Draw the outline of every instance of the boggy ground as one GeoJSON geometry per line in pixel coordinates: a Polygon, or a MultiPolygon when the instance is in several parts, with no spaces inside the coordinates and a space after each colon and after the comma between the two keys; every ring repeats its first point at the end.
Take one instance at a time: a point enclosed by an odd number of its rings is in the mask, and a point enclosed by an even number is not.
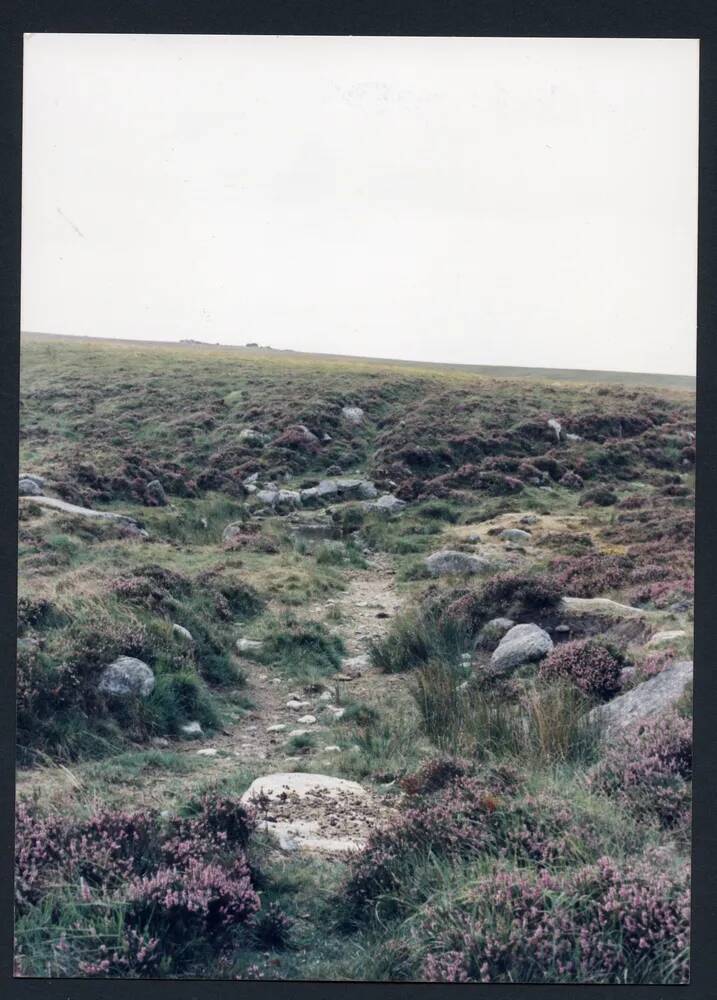
{"type": "MultiPolygon", "coordinates": [[[[147,534],[44,507],[30,496],[21,499],[18,727],[18,973],[32,975],[192,975],[241,977],[676,982],[686,977],[690,707],[686,699],[624,753],[618,739],[606,743],[581,723],[590,708],[691,655],[694,400],[691,393],[644,387],[522,382],[442,371],[198,351],[28,342],[24,349],[21,471],[45,477],[44,494],[134,518],[147,534]],[[262,828],[273,807],[245,819],[239,799],[257,776],[296,770],[360,782],[370,798],[347,817],[350,835],[370,839],[363,853],[282,850],[262,828]],[[393,517],[365,508],[357,497],[307,507],[300,515],[330,525],[332,538],[309,542],[292,531],[290,508],[267,510],[250,486],[305,490],[329,475],[367,479],[407,504],[393,517]],[[591,638],[600,650],[578,648],[559,677],[527,663],[508,679],[487,677],[497,639],[484,624],[500,615],[548,628],[556,647],[591,638]],[[137,656],[154,670],[156,687],[147,699],[108,700],[96,690],[101,670],[117,655],[137,656]],[[441,548],[486,557],[493,568],[477,576],[430,577],[423,560],[441,548]],[[565,596],[610,598],[636,608],[634,613],[576,612],[559,604],[565,596]],[[635,941],[609,911],[637,905],[635,941]],[[602,936],[598,953],[574,947],[581,934],[602,936]],[[157,905],[170,883],[185,903],[157,905]],[[526,932],[521,901],[540,914],[526,932]],[[364,410],[359,424],[341,414],[346,405],[364,410]],[[652,647],[649,638],[662,631],[682,633],[652,647]],[[513,527],[530,533],[515,542],[500,535],[513,527]],[[227,545],[223,530],[237,521],[242,528],[227,545]],[[232,866],[246,856],[249,871],[239,879],[232,866]],[[171,629],[174,623],[189,629],[191,642],[171,629]],[[239,650],[239,638],[262,644],[239,650]]],[[[335,835],[341,809],[316,796],[273,806],[335,835]]]]}

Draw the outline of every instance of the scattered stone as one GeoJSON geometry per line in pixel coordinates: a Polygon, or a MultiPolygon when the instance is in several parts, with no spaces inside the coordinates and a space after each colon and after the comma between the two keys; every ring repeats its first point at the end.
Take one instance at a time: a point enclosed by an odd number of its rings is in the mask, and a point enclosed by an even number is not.
{"type": "Polygon", "coordinates": [[[134,519],[127,516],[108,511],[100,511],[90,508],[75,505],[54,497],[36,496],[32,500],[39,505],[58,510],[68,514],[97,519],[112,521],[126,528],[130,532],[147,538],[148,534],[134,519]]]}
{"type": "Polygon", "coordinates": [[[185,627],[173,622],[172,627],[173,632],[190,642],[193,642],[193,637],[190,631],[185,627]]]}
{"type": "Polygon", "coordinates": [[[492,563],[485,558],[453,550],[441,550],[432,554],[425,559],[424,564],[429,573],[434,576],[455,575],[473,575],[494,568],[492,563]]]}
{"type": "Polygon", "coordinates": [[[348,675],[350,679],[358,678],[370,665],[370,658],[368,654],[358,654],[343,661],[341,667],[343,674],[348,675]]]}
{"type": "MultiPolygon", "coordinates": [[[[298,491],[282,489],[277,492],[274,502],[274,506],[280,509],[294,509],[301,506],[302,500],[301,493],[298,491]]],[[[257,492],[258,497],[261,492],[257,492]]]]}
{"type": "Polygon", "coordinates": [[[281,723],[271,725],[266,728],[266,732],[269,733],[283,732],[287,728],[285,724],[281,723]]]}
{"type": "Polygon", "coordinates": [[[300,772],[285,772],[272,774],[256,779],[243,795],[241,801],[245,803],[268,803],[272,812],[262,823],[263,828],[276,837],[282,850],[301,850],[338,854],[361,849],[382,810],[380,805],[369,792],[356,782],[325,775],[300,772]]]}
{"type": "Polygon", "coordinates": [[[19,476],[18,493],[19,496],[40,496],[43,492],[43,484],[36,482],[39,477],[19,476]]]}
{"type": "Polygon", "coordinates": [[[157,748],[163,749],[170,747],[170,742],[168,738],[162,737],[152,737],[150,741],[151,745],[157,748]]]}
{"type": "Polygon", "coordinates": [[[553,418],[547,420],[547,424],[555,433],[557,442],[558,441],[559,443],[562,429],[562,424],[557,420],[553,418]]]}
{"type": "Polygon", "coordinates": [[[290,699],[286,704],[287,708],[293,711],[297,711],[302,709],[311,707],[311,702],[295,699],[290,699]]]}
{"type": "Polygon", "coordinates": [[[371,510],[390,515],[399,513],[407,506],[406,502],[390,494],[383,494],[378,500],[372,501],[368,500],[363,503],[364,509],[371,510]]]}
{"type": "Polygon", "coordinates": [[[340,746],[336,745],[328,745],[323,748],[324,752],[340,752],[341,750],[340,746]]]}
{"type": "Polygon", "coordinates": [[[155,687],[155,677],[153,672],[147,664],[137,658],[126,656],[121,656],[103,669],[99,680],[98,689],[101,693],[117,697],[129,697],[134,696],[147,697],[155,687]]]}
{"type": "Polygon", "coordinates": [[[569,634],[572,630],[570,625],[563,623],[559,623],[561,624],[556,625],[554,631],[557,634],[569,634]]]}
{"type": "Polygon", "coordinates": [[[342,415],[346,421],[354,425],[359,425],[363,422],[364,412],[362,408],[355,406],[346,406],[342,408],[342,415]]]}
{"type": "Polygon", "coordinates": [[[693,664],[691,660],[677,662],[623,694],[606,703],[595,708],[587,715],[590,721],[600,726],[602,738],[608,738],[616,736],[634,724],[643,722],[660,715],[676,705],[693,679],[693,664]]]}
{"type": "Polygon", "coordinates": [[[243,481],[243,485],[246,487],[254,485],[258,482],[259,476],[258,471],[246,477],[243,481]]]}
{"type": "Polygon", "coordinates": [[[311,732],[311,729],[305,728],[299,728],[293,729],[287,734],[289,738],[305,735],[311,732]]]}
{"type": "Polygon", "coordinates": [[[332,694],[328,691],[323,691],[319,697],[319,701],[324,703],[332,701],[332,694]]]}
{"type": "Polygon", "coordinates": [[[273,508],[277,500],[279,494],[279,490],[274,488],[266,488],[258,491],[254,494],[255,498],[261,503],[268,507],[272,507],[273,508]]]}
{"type": "Polygon", "coordinates": [[[507,673],[526,663],[535,662],[545,657],[553,648],[553,642],[547,632],[535,624],[516,624],[501,639],[491,658],[491,668],[498,673],[507,673]]]}
{"type": "Polygon", "coordinates": [[[236,648],[239,653],[256,653],[262,650],[263,646],[263,642],[259,640],[254,640],[242,637],[236,641],[236,648]]]}
{"type": "Polygon", "coordinates": [[[508,528],[501,531],[500,536],[503,540],[514,542],[527,542],[531,541],[531,533],[518,528],[508,528]]]}
{"type": "Polygon", "coordinates": [[[340,720],[345,713],[345,708],[331,705],[326,705],[324,710],[332,715],[335,720],[340,720]]]}
{"type": "Polygon", "coordinates": [[[563,597],[560,603],[562,610],[578,613],[602,613],[619,617],[645,616],[646,612],[641,609],[619,603],[611,599],[599,597],[595,598],[563,597]]]}
{"type": "Polygon", "coordinates": [[[196,755],[207,757],[213,757],[218,755],[218,749],[209,747],[207,748],[203,748],[196,751],[196,755]]]}
{"type": "Polygon", "coordinates": [[[191,721],[180,726],[180,731],[187,736],[202,735],[203,731],[201,725],[198,721],[191,721]]]}
{"type": "Polygon", "coordinates": [[[540,519],[536,514],[531,513],[525,515],[520,518],[520,523],[524,525],[530,526],[538,523],[540,519]]]}
{"type": "Polygon", "coordinates": [[[646,644],[648,647],[652,647],[664,644],[685,638],[687,634],[685,630],[666,630],[658,632],[651,637],[646,644]]]}
{"type": "Polygon", "coordinates": [[[300,724],[305,725],[311,725],[316,724],[317,720],[315,716],[311,714],[307,714],[298,718],[297,720],[300,724]]]}
{"type": "Polygon", "coordinates": [[[244,444],[251,446],[256,446],[264,444],[264,436],[259,432],[252,428],[244,428],[239,433],[238,440],[244,444]]]}
{"type": "Polygon", "coordinates": [[[147,483],[145,490],[145,501],[152,506],[167,506],[167,499],[165,491],[161,483],[157,478],[147,483]]]}
{"type": "Polygon", "coordinates": [[[573,442],[582,441],[582,436],[572,433],[565,433],[566,440],[573,442]]]}

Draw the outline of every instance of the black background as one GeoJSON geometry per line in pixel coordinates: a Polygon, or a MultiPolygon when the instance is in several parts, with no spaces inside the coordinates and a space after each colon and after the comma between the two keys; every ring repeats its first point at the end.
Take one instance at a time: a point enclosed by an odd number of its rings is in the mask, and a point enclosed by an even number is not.
{"type": "MultiPolygon", "coordinates": [[[[226,998],[326,998],[341,995],[352,1000],[417,997],[560,998],[702,1000],[717,998],[717,760],[715,756],[717,721],[717,663],[712,636],[712,617],[717,611],[717,344],[715,340],[717,176],[715,172],[717,139],[717,5],[714,0],[558,0],[405,0],[233,0],[34,0],[0,0],[0,777],[0,978],[4,995],[21,998],[170,998],[178,1000],[226,998]],[[619,986],[252,982],[197,980],[156,981],[12,979],[12,902],[14,762],[14,702],[20,292],[22,81],[22,35],[26,32],[82,32],[230,34],[623,37],[699,38],[700,42],[700,134],[697,428],[697,523],[695,615],[695,771],[694,792],[692,980],[689,986],[619,986]]],[[[641,370],[651,370],[648,356],[641,370]]]]}

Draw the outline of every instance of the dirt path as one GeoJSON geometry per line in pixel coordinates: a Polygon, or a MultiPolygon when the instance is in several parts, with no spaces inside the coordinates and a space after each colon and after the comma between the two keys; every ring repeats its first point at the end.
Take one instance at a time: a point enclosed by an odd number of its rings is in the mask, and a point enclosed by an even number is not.
{"type": "MultiPolygon", "coordinates": [[[[340,766],[339,750],[324,750],[337,744],[331,727],[336,721],[325,708],[319,692],[306,692],[300,683],[276,675],[269,667],[244,659],[241,665],[248,678],[246,692],[253,706],[248,712],[232,706],[231,699],[226,700],[225,728],[192,741],[155,740],[151,746],[137,746],[137,750],[155,749],[174,753],[187,760],[187,767],[150,768],[149,772],[111,782],[101,778],[92,764],[80,764],[64,767],[55,765],[18,771],[17,792],[23,796],[34,794],[60,803],[68,797],[89,800],[100,790],[103,798],[116,796],[119,805],[171,808],[191,794],[195,786],[244,774],[255,776],[294,769],[304,759],[287,751],[287,742],[295,731],[311,732],[316,746],[311,758],[315,770],[340,766]],[[305,703],[299,708],[286,707],[292,699],[305,703]],[[318,721],[306,724],[299,721],[306,714],[318,721]]],[[[347,661],[366,653],[370,640],[385,633],[402,602],[395,588],[395,576],[390,557],[376,553],[365,569],[347,570],[346,589],[332,599],[308,607],[304,613],[309,618],[323,618],[333,606],[338,613],[328,626],[345,640],[347,661]]],[[[352,668],[353,679],[341,681],[342,699],[375,700],[403,681],[401,677],[384,675],[364,662],[352,668]]],[[[331,695],[335,687],[329,678],[326,689],[331,695]]]]}

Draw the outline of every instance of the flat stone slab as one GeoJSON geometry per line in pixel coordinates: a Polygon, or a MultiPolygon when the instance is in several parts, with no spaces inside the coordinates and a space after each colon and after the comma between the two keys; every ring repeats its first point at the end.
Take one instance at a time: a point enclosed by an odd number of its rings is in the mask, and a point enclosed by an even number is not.
{"type": "Polygon", "coordinates": [[[22,497],[21,499],[29,500],[36,504],[61,511],[68,514],[83,517],[113,521],[134,529],[145,536],[147,532],[140,528],[135,520],[129,516],[107,511],[101,511],[72,504],[57,498],[42,496],[22,497]]]}
{"type": "Polygon", "coordinates": [[[678,661],[624,694],[592,710],[588,715],[588,720],[600,727],[603,739],[619,735],[634,725],[653,719],[676,705],[693,677],[693,661],[678,661]]]}
{"type": "Polygon", "coordinates": [[[240,800],[259,809],[260,826],[272,834],[283,850],[338,854],[360,850],[364,846],[371,831],[386,814],[385,807],[366,789],[356,782],[318,773],[290,772],[278,772],[255,779],[240,800]]]}
{"type": "Polygon", "coordinates": [[[645,616],[646,612],[644,610],[617,602],[608,598],[599,597],[593,598],[563,597],[560,604],[561,609],[565,611],[604,614],[622,617],[639,616],[645,616]]]}

